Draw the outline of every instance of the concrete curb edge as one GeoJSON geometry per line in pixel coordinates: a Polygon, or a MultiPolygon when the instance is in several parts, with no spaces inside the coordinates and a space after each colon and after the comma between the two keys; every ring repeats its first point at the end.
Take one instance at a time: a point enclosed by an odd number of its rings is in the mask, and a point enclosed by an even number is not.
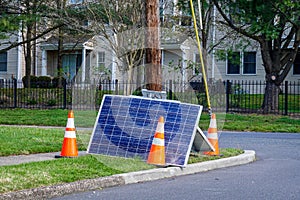
{"type": "Polygon", "coordinates": [[[149,170],[120,174],[107,177],[92,179],[83,180],[70,183],[48,186],[24,190],[19,191],[0,194],[0,200],[9,199],[47,199],[65,195],[78,192],[88,191],[111,187],[121,185],[150,181],[184,175],[194,174],[211,170],[234,166],[251,163],[256,160],[255,151],[251,150],[247,150],[242,154],[237,156],[198,163],[188,165],[184,168],[179,167],[157,168],[149,170]]]}

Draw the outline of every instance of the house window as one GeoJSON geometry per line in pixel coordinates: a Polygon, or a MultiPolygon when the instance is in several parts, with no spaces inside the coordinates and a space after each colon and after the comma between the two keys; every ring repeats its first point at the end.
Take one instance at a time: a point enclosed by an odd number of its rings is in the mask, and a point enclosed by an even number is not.
{"type": "Polygon", "coordinates": [[[242,73],[245,75],[251,75],[256,74],[256,52],[245,52],[242,54],[239,52],[229,52],[227,55],[227,73],[228,75],[232,75],[236,74],[237,75],[241,74],[241,65],[242,67],[242,73]]]}
{"type": "Polygon", "coordinates": [[[98,67],[103,68],[105,65],[105,52],[98,52],[98,60],[97,61],[98,67]]]}
{"type": "Polygon", "coordinates": [[[256,52],[244,52],[243,57],[243,74],[256,74],[256,52]]]}
{"type": "Polygon", "coordinates": [[[3,52],[5,53],[0,53],[0,72],[7,72],[7,52],[3,52]]]}
{"type": "Polygon", "coordinates": [[[232,74],[240,74],[240,52],[232,52],[228,54],[227,61],[227,74],[231,75],[232,74]]]}
{"type": "Polygon", "coordinates": [[[300,75],[300,53],[299,51],[294,61],[293,70],[293,74],[296,75],[300,75]]]}

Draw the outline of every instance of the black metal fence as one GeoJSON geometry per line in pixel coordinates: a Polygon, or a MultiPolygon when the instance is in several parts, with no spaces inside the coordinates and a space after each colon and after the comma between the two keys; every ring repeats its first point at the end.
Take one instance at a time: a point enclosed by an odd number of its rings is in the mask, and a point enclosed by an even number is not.
{"type": "MultiPolygon", "coordinates": [[[[142,95],[141,90],[147,87],[141,83],[130,84],[126,82],[113,81],[107,80],[100,81],[95,81],[87,83],[70,83],[62,82],[60,87],[49,84],[36,84],[32,87],[24,87],[23,81],[13,80],[0,80],[0,108],[18,108],[41,109],[71,109],[85,110],[98,109],[104,94],[131,95],[142,95]]],[[[212,109],[215,111],[241,113],[262,113],[261,108],[263,101],[266,85],[264,81],[228,81],[223,81],[209,82],[209,95],[212,109]]],[[[204,86],[202,82],[179,82],[170,80],[163,83],[163,90],[167,92],[167,99],[178,100],[184,102],[203,105],[204,110],[207,110],[207,99],[204,86]]],[[[278,98],[279,109],[273,112],[273,114],[292,115],[300,115],[300,82],[293,82],[285,81],[280,88],[280,94],[278,98]]]]}

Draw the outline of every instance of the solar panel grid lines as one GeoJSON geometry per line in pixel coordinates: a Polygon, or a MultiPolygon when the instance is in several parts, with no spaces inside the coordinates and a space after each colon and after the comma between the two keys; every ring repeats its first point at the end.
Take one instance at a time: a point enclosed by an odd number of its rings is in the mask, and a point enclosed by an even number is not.
{"type": "Polygon", "coordinates": [[[159,117],[163,116],[165,120],[164,127],[165,142],[166,162],[169,165],[176,165],[183,166],[187,164],[188,155],[190,151],[202,109],[202,106],[190,104],[180,103],[179,101],[152,99],[134,96],[106,95],[103,98],[95,124],[87,152],[93,154],[101,154],[113,156],[120,156],[128,158],[133,157],[139,157],[146,161],[152,143],[159,117]]]}

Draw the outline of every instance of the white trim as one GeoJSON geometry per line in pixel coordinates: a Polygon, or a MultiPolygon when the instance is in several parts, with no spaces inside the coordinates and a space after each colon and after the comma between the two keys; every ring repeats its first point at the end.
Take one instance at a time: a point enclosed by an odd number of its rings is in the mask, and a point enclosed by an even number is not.
{"type": "MultiPolygon", "coordinates": [[[[216,36],[216,22],[215,24],[216,18],[216,8],[217,7],[213,6],[213,19],[212,34],[212,46],[216,45],[215,44],[216,36]]],[[[216,52],[215,48],[213,48],[212,53],[212,71],[211,74],[212,72],[211,76],[213,80],[215,77],[215,50],[216,52]]]]}
{"type": "MultiPolygon", "coordinates": [[[[17,80],[20,79],[22,79],[22,45],[20,45],[17,47],[18,51],[17,49],[18,53],[18,57],[17,70],[17,80]]],[[[18,35],[18,41],[19,43],[22,42],[22,35],[21,30],[19,30],[18,35]]]]}
{"type": "Polygon", "coordinates": [[[47,75],[47,51],[43,49],[42,52],[42,64],[41,75],[43,76],[47,75]]]}
{"type": "MultiPolygon", "coordinates": [[[[185,82],[187,78],[186,75],[186,62],[184,62],[188,59],[187,58],[186,54],[183,48],[182,53],[182,59],[183,57],[182,62],[182,78],[183,84],[185,82]]],[[[181,86],[184,87],[184,84],[181,86]]]]}
{"type": "MultiPolygon", "coordinates": [[[[116,65],[115,61],[116,63],[116,58],[114,52],[112,55],[112,71],[111,72],[112,80],[116,80],[116,65]]],[[[114,86],[116,84],[113,84],[113,88],[114,86]]]]}
{"type": "Polygon", "coordinates": [[[82,58],[81,73],[82,71],[81,78],[82,80],[80,81],[84,82],[85,81],[86,67],[86,48],[87,47],[83,46],[82,53],[82,58]]]}

